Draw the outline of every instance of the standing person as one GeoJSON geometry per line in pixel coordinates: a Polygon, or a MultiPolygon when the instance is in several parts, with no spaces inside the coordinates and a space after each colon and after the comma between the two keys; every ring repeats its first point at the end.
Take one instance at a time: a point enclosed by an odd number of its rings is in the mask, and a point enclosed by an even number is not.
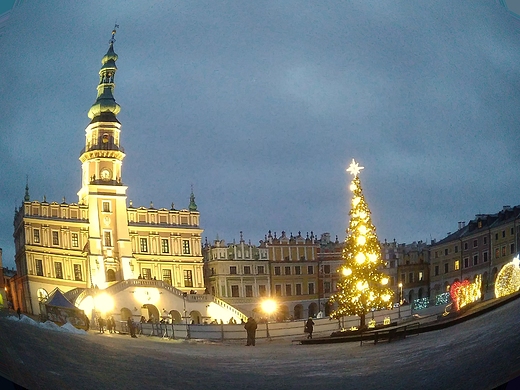
{"type": "Polygon", "coordinates": [[[256,334],[257,324],[253,317],[249,317],[247,321],[244,326],[246,330],[247,334],[247,341],[246,346],[255,346],[255,340],[256,334]]]}
{"type": "Polygon", "coordinates": [[[21,318],[21,310],[19,306],[17,309],[17,314],[19,318],[20,321],[21,318]]]}
{"type": "Polygon", "coordinates": [[[105,327],[105,320],[100,316],[98,319],[99,333],[104,333],[105,327]]]}
{"type": "Polygon", "coordinates": [[[112,333],[112,325],[111,318],[109,317],[107,317],[106,324],[106,326],[108,333],[112,333]]]}
{"type": "Polygon", "coordinates": [[[136,338],[137,337],[135,333],[135,328],[131,317],[130,316],[127,320],[127,324],[130,335],[132,338],[136,338]]]}
{"type": "Polygon", "coordinates": [[[307,333],[308,333],[307,338],[308,339],[312,339],[312,335],[314,326],[314,323],[311,316],[310,316],[305,325],[304,332],[307,333]]]}

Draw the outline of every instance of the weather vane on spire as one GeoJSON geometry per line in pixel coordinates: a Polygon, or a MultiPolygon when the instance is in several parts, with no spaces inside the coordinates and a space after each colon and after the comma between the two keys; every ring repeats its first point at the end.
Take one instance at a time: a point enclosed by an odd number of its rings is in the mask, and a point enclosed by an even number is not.
{"type": "Polygon", "coordinates": [[[355,177],[359,174],[360,170],[364,169],[364,167],[359,166],[359,165],[353,158],[352,162],[349,167],[346,171],[350,173],[355,177]]]}
{"type": "Polygon", "coordinates": [[[113,43],[115,42],[115,38],[114,37],[116,33],[116,29],[120,27],[119,26],[116,21],[113,31],[112,29],[112,36],[109,42],[109,43],[113,43]]]}

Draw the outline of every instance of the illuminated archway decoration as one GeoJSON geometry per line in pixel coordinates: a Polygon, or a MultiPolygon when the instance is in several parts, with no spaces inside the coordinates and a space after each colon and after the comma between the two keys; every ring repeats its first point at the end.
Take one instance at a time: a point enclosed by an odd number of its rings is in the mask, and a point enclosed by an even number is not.
{"type": "Polygon", "coordinates": [[[505,264],[498,274],[496,279],[495,286],[495,294],[496,298],[502,297],[514,293],[520,289],[520,260],[518,255],[509,263],[505,264]]]}
{"type": "Polygon", "coordinates": [[[450,295],[452,299],[455,311],[457,311],[468,304],[476,301],[481,298],[481,275],[477,275],[475,278],[475,282],[471,283],[467,280],[462,281],[464,282],[457,281],[453,283],[450,289],[450,295]]]}

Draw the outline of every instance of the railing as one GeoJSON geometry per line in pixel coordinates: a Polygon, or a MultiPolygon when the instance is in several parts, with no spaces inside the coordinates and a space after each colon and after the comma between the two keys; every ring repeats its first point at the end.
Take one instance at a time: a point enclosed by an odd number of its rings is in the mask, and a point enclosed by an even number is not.
{"type": "Polygon", "coordinates": [[[95,150],[106,150],[119,151],[124,153],[124,148],[113,143],[102,143],[100,144],[93,144],[88,147],[89,148],[85,147],[81,150],[80,155],[84,154],[83,153],[95,150]]]}

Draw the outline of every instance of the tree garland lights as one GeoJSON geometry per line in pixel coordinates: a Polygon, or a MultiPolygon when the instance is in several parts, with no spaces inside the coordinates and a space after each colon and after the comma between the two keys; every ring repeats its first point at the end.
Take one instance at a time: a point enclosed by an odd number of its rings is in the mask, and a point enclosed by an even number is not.
{"type": "Polygon", "coordinates": [[[502,297],[514,293],[520,289],[520,260],[518,255],[509,263],[504,265],[498,274],[496,279],[495,286],[495,294],[496,298],[502,297]]]}
{"type": "Polygon", "coordinates": [[[462,281],[464,282],[457,281],[453,283],[450,289],[450,295],[452,299],[455,311],[457,311],[468,304],[476,301],[481,298],[481,276],[480,274],[475,277],[475,282],[471,283],[467,280],[462,281]]]}
{"type": "Polygon", "coordinates": [[[353,193],[351,205],[349,226],[347,230],[347,235],[342,255],[344,262],[343,266],[338,270],[340,277],[337,286],[337,291],[330,299],[330,303],[337,303],[337,309],[331,313],[331,318],[340,318],[344,316],[355,315],[360,316],[360,327],[365,327],[365,316],[373,309],[388,309],[392,307],[393,291],[386,286],[389,280],[386,275],[377,270],[386,263],[381,259],[381,251],[375,228],[372,223],[370,215],[370,210],[365,200],[358,175],[361,168],[353,159],[347,171],[354,176],[349,188],[353,193]]]}

